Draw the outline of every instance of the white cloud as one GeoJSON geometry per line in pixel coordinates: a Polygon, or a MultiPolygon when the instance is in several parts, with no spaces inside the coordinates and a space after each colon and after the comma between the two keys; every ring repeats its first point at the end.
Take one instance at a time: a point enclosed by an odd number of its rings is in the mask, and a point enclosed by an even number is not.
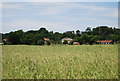
{"type": "Polygon", "coordinates": [[[2,2],[118,2],[120,0],[19,0],[21,1],[17,0],[2,0],[2,2]]]}
{"type": "Polygon", "coordinates": [[[105,16],[115,17],[118,17],[118,9],[110,9],[109,11],[110,13],[105,16]]]}
{"type": "MultiPolygon", "coordinates": [[[[91,5],[82,5],[82,2],[81,4],[71,3],[36,3],[32,2],[34,3],[27,3],[33,7],[39,7],[37,8],[48,6],[50,6],[42,10],[39,10],[41,11],[37,13],[33,13],[31,14],[38,15],[55,15],[67,12],[68,11],[74,9],[78,9],[82,11],[85,10],[89,12],[90,13],[79,13],[81,16],[81,14],[92,15],[103,15],[108,16],[115,17],[119,16],[117,15],[118,11],[117,8],[110,8],[97,6],[91,5]],[[107,11],[107,15],[106,13],[107,11]]],[[[34,12],[34,8],[33,10],[29,8],[25,7],[25,4],[15,4],[3,3],[3,10],[4,8],[11,9],[15,9],[20,10],[18,9],[26,10],[27,13],[27,10],[30,10],[34,12]]]]}
{"type": "Polygon", "coordinates": [[[47,9],[42,11],[39,13],[37,14],[40,15],[53,15],[60,14],[64,12],[65,12],[65,10],[57,7],[58,8],[52,7],[51,8],[47,8],[47,9]]]}
{"type": "MultiPolygon", "coordinates": [[[[76,30],[77,28],[81,29],[85,29],[84,28],[91,25],[92,23],[92,26],[96,26],[96,24],[99,25],[104,25],[109,24],[107,25],[115,26],[117,21],[113,20],[104,19],[104,21],[102,17],[102,19],[96,18],[89,18],[85,17],[80,18],[80,15],[85,15],[83,16],[87,15],[86,16],[90,15],[93,16],[91,15],[106,17],[106,16],[111,17],[117,17],[118,10],[115,8],[111,8],[95,6],[91,5],[92,6],[83,5],[72,3],[42,3],[44,4],[38,3],[28,3],[32,5],[32,6],[36,6],[35,5],[39,7],[41,6],[41,7],[45,5],[46,6],[50,4],[54,5],[49,7],[48,7],[40,12],[38,13],[37,14],[38,15],[51,15],[49,16],[53,15],[54,16],[56,20],[62,20],[58,22],[47,22],[49,21],[44,22],[39,20],[26,20],[24,19],[16,21],[5,22],[4,25],[5,28],[3,28],[3,32],[7,32],[11,30],[15,30],[22,29],[26,31],[26,30],[33,29],[38,29],[42,26],[44,26],[48,29],[51,30],[58,31],[62,32],[68,30],[76,30]],[[65,12],[66,12],[70,10],[72,10],[73,9],[80,9],[81,11],[84,10],[88,11],[89,9],[89,13],[79,13],[75,15],[78,15],[78,18],[73,17],[61,16],[57,15],[65,12]],[[85,27],[83,28],[78,28],[80,27],[85,27]],[[80,24],[77,24],[78,23],[80,24]]],[[[26,9],[27,11],[27,8],[23,6],[25,5],[11,4],[6,4],[5,2],[4,8],[17,9],[26,9]]],[[[13,16],[9,14],[5,14],[7,15],[3,15],[6,16],[13,16]]],[[[29,13],[32,14],[37,15],[35,14],[37,13],[29,13]]],[[[34,11],[34,9],[31,9],[31,11],[34,11]]]]}
{"type": "Polygon", "coordinates": [[[62,16],[58,16],[60,17],[56,17],[55,16],[56,20],[60,20],[64,22],[73,23],[82,23],[80,24],[87,23],[97,23],[95,24],[102,23],[108,23],[108,24],[112,23],[112,24],[118,21],[116,20],[118,19],[114,20],[102,19],[98,18],[94,18],[90,17],[92,18],[85,17],[81,17],[83,18],[79,17],[75,18],[76,17],[72,17],[62,16]]]}
{"type": "Polygon", "coordinates": [[[2,7],[2,2],[0,2],[0,10],[2,7]]]}
{"type": "Polygon", "coordinates": [[[85,28],[89,26],[94,27],[98,26],[99,25],[106,25],[113,26],[113,27],[117,25],[116,21],[117,23],[117,21],[100,20],[96,19],[85,18],[83,19],[78,18],[74,18],[60,17],[60,18],[65,20],[67,22],[62,21],[64,22],[46,22],[34,20],[26,20],[12,21],[8,23],[3,23],[3,33],[8,32],[8,30],[10,31],[14,31],[19,29],[23,29],[25,31],[33,29],[31,30],[37,30],[42,26],[43,26],[49,30],[54,31],[64,32],[70,30],[77,30],[75,29],[85,30],[85,28]],[[80,21],[78,23],[74,22],[76,21],[80,21]]]}
{"type": "Polygon", "coordinates": [[[25,7],[25,4],[13,2],[3,2],[2,5],[3,10],[6,9],[10,9],[23,10],[31,10],[29,8],[25,7]]]}
{"type": "Polygon", "coordinates": [[[63,13],[73,9],[78,9],[82,11],[86,10],[87,11],[90,13],[79,13],[79,14],[94,15],[102,15],[114,17],[118,17],[117,16],[116,12],[117,14],[118,12],[117,8],[110,8],[97,6],[91,5],[81,5],[82,3],[81,4],[69,3],[50,3],[46,5],[54,5],[54,8],[53,6],[49,7],[48,8],[43,10],[36,14],[39,15],[55,15],[63,13]],[[107,13],[107,14],[104,13],[108,12],[107,13]]]}
{"type": "Polygon", "coordinates": [[[37,29],[38,30],[41,26],[45,26],[46,28],[50,30],[56,30],[57,31],[57,30],[61,30],[61,27],[63,27],[62,29],[64,29],[64,26],[63,25],[64,25],[64,23],[58,22],[55,23],[55,22],[42,22],[42,21],[36,21],[36,20],[19,20],[19,21],[10,22],[10,23],[3,23],[4,28],[3,28],[3,32],[6,32],[7,29],[10,29],[10,30],[18,30],[18,29],[22,29],[25,30],[25,31],[29,29],[30,30],[30,29],[34,29],[34,30],[37,29]],[[60,28],[58,28],[59,26],[60,28]],[[56,29],[58,29],[56,30],[56,29]]]}

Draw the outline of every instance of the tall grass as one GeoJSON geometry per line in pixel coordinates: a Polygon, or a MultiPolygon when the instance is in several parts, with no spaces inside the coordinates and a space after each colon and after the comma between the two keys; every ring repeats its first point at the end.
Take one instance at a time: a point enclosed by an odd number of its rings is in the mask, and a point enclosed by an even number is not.
{"type": "Polygon", "coordinates": [[[7,45],[3,46],[3,78],[6,79],[116,79],[118,78],[117,73],[118,75],[118,56],[117,45],[84,45],[74,46],[70,45],[66,46],[62,45],[50,46],[36,46],[18,45],[7,45]]]}

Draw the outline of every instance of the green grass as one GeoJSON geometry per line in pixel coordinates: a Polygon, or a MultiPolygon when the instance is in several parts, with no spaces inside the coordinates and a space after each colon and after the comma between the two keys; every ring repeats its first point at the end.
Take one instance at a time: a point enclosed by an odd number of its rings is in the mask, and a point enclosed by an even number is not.
{"type": "Polygon", "coordinates": [[[50,46],[36,46],[18,45],[3,45],[3,62],[3,79],[116,79],[118,78],[117,73],[118,75],[118,56],[117,45],[82,45],[76,46],[70,45],[66,46],[62,45],[50,46]]]}

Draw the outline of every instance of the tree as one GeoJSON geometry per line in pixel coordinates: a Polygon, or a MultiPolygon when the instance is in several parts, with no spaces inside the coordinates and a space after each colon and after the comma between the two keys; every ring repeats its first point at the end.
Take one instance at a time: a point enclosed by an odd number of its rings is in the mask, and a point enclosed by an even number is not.
{"type": "Polygon", "coordinates": [[[68,44],[67,40],[64,40],[63,44],[68,44]]]}
{"type": "Polygon", "coordinates": [[[111,41],[112,39],[116,44],[120,39],[120,37],[117,35],[112,35],[111,37],[111,41]]]}
{"type": "Polygon", "coordinates": [[[69,44],[69,45],[73,45],[74,41],[72,40],[69,44]]]}
{"type": "Polygon", "coordinates": [[[8,33],[7,36],[4,37],[8,39],[8,43],[11,44],[22,44],[22,39],[21,41],[22,37],[22,35],[25,33],[21,30],[19,30],[17,31],[8,33]]]}
{"type": "Polygon", "coordinates": [[[2,33],[0,33],[0,43],[2,43],[2,33]]]}
{"type": "Polygon", "coordinates": [[[38,31],[38,32],[43,34],[47,34],[49,32],[45,29],[47,28],[40,28],[38,31]]]}
{"type": "MultiPolygon", "coordinates": [[[[81,44],[92,44],[96,42],[98,40],[112,40],[115,42],[113,43],[118,43],[119,40],[120,42],[120,30],[119,28],[115,28],[104,26],[100,26],[92,29],[89,27],[85,30],[87,31],[85,31],[80,34],[80,31],[78,30],[77,29],[75,34],[74,31],[67,31],[63,33],[55,32],[55,33],[52,31],[48,32],[50,31],[46,30],[46,28],[41,28],[38,30],[30,30],[26,32],[23,32],[23,30],[20,30],[13,32],[2,34],[2,39],[8,39],[7,43],[6,41],[5,44],[21,44],[34,45],[41,44],[39,40],[42,40],[43,38],[47,38],[51,39],[51,42],[47,44],[49,45],[50,44],[52,43],[57,44],[61,44],[61,39],[64,38],[70,38],[74,39],[75,42],[79,42],[81,44]]],[[[64,44],[68,44],[66,40],[64,43],[64,44]]],[[[70,44],[72,44],[73,41],[69,43],[70,44]]]]}
{"type": "Polygon", "coordinates": [[[19,44],[20,42],[20,38],[15,32],[11,32],[8,37],[8,39],[11,45],[12,44],[19,44]]]}
{"type": "Polygon", "coordinates": [[[80,34],[80,31],[78,30],[77,29],[76,34],[79,38],[80,34]]]}
{"type": "Polygon", "coordinates": [[[93,28],[93,32],[91,32],[95,35],[98,35],[101,36],[99,35],[103,36],[107,36],[111,34],[112,32],[113,34],[113,29],[106,26],[100,26],[96,28],[93,28]]]}
{"type": "Polygon", "coordinates": [[[68,38],[74,38],[75,36],[74,31],[67,31],[63,33],[63,38],[67,37],[68,38]]]}
{"type": "Polygon", "coordinates": [[[120,35],[120,29],[114,28],[113,32],[114,30],[114,33],[112,34],[120,35]]]}
{"type": "Polygon", "coordinates": [[[86,32],[91,32],[91,27],[88,27],[86,30],[86,32]]]}
{"type": "Polygon", "coordinates": [[[51,45],[50,41],[47,41],[47,45],[51,45]]]}
{"type": "Polygon", "coordinates": [[[45,37],[38,33],[33,36],[35,38],[33,40],[36,45],[39,39],[40,40],[41,40],[45,37]]]}
{"type": "Polygon", "coordinates": [[[89,38],[87,34],[82,34],[81,38],[83,43],[86,44],[89,40],[89,38]]]}
{"type": "Polygon", "coordinates": [[[37,43],[37,45],[44,45],[46,43],[42,40],[38,40],[37,43]]]}
{"type": "Polygon", "coordinates": [[[54,44],[60,44],[61,43],[62,35],[61,33],[57,32],[55,32],[51,38],[52,39],[54,44]]]}
{"type": "Polygon", "coordinates": [[[19,30],[14,32],[18,35],[19,43],[20,44],[22,44],[22,39],[21,41],[22,37],[23,33],[24,34],[23,30],[19,30]]]}
{"type": "Polygon", "coordinates": [[[22,44],[32,45],[36,44],[35,41],[35,35],[31,33],[25,33],[21,36],[21,40],[20,38],[22,44]]]}

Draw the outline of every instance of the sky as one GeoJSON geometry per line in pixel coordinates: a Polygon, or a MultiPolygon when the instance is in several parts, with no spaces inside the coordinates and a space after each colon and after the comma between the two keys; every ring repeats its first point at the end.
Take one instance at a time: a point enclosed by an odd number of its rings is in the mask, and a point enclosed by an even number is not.
{"type": "Polygon", "coordinates": [[[78,30],[83,31],[88,27],[92,27],[93,28],[99,26],[103,26],[118,27],[118,4],[117,0],[113,2],[110,0],[112,2],[72,2],[73,0],[70,0],[71,2],[67,2],[69,0],[64,0],[65,2],[54,2],[56,0],[51,0],[52,2],[48,2],[45,0],[47,2],[26,2],[28,1],[26,0],[22,0],[24,1],[22,2],[12,2],[15,0],[11,0],[11,2],[8,2],[3,1],[2,6],[2,33],[6,33],[12,31],[20,30],[21,29],[25,31],[32,30],[37,30],[41,28],[41,27],[45,27],[47,30],[57,32],[61,32],[70,31],[74,30],[74,31],[78,30]]]}
{"type": "Polygon", "coordinates": [[[17,0],[0,0],[3,2],[118,2],[120,0],[19,0],[21,1],[17,0]]]}

